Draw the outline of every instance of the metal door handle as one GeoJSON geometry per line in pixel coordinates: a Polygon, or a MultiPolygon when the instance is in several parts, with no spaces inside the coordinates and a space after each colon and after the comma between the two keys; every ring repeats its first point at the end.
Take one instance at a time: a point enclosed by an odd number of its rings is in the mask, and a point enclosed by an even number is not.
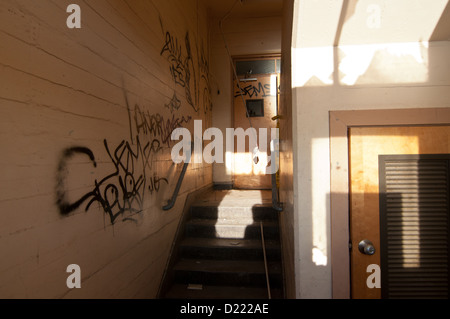
{"type": "Polygon", "coordinates": [[[373,255],[374,254],[376,250],[371,241],[365,239],[360,242],[358,246],[359,251],[363,254],[369,255],[373,255]]]}

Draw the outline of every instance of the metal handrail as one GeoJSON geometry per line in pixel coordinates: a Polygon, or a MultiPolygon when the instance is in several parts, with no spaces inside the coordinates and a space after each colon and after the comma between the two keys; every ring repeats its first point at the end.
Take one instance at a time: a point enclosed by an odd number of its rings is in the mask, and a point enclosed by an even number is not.
{"type": "Polygon", "coordinates": [[[165,211],[172,209],[175,204],[177,197],[183,181],[188,166],[190,162],[192,157],[192,153],[194,149],[194,144],[192,141],[191,146],[191,151],[188,158],[186,160],[184,164],[175,188],[173,194],[171,198],[166,205],[161,208],[165,211]]]}
{"type": "Polygon", "coordinates": [[[260,223],[261,234],[263,253],[264,259],[265,271],[266,275],[266,279],[268,294],[268,299],[271,299],[271,293],[269,277],[268,265],[267,260],[265,244],[263,227],[263,223],[261,220],[260,223]]]}

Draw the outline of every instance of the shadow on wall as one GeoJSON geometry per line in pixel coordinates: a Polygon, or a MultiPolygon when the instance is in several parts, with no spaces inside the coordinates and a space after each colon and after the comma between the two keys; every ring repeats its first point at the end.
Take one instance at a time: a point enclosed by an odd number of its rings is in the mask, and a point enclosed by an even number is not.
{"type": "Polygon", "coordinates": [[[450,5],[447,1],[446,8],[442,7],[442,1],[422,14],[415,11],[420,11],[420,6],[409,10],[404,10],[403,16],[406,27],[392,21],[391,17],[383,17],[383,11],[391,12],[396,8],[388,8],[386,4],[373,7],[366,1],[354,1],[344,0],[342,6],[333,43],[317,46],[293,48],[293,71],[293,87],[364,86],[372,86],[392,84],[402,85],[428,83],[434,83],[437,79],[434,74],[433,55],[439,53],[439,49],[432,48],[437,45],[429,40],[449,41],[450,37],[448,26],[450,19],[450,5]],[[424,32],[418,31],[417,25],[423,26],[424,32]],[[362,27],[359,31],[348,29],[362,27]],[[423,19],[415,22],[416,17],[423,19]],[[429,15],[427,20],[425,14],[429,15]]]}

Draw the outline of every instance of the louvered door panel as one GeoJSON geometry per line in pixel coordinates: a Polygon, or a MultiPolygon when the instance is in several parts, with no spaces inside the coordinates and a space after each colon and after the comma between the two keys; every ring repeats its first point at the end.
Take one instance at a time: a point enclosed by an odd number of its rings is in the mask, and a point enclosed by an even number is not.
{"type": "Polygon", "coordinates": [[[450,157],[446,155],[398,155],[396,156],[379,156],[380,169],[380,243],[382,278],[382,298],[449,298],[449,210],[449,167],[450,157]]]}

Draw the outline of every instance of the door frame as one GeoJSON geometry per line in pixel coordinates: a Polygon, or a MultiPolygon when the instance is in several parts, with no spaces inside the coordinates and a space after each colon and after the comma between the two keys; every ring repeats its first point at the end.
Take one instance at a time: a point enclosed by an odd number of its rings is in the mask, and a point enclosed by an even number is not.
{"type": "MultiPolygon", "coordinates": [[[[235,77],[236,63],[244,61],[253,61],[274,60],[275,65],[275,71],[279,69],[276,67],[279,62],[281,67],[281,53],[274,53],[272,54],[261,54],[241,55],[233,56],[232,61],[234,70],[231,70],[232,74],[231,79],[231,100],[232,98],[231,111],[232,115],[231,117],[232,123],[232,127],[236,130],[236,119],[235,115],[236,111],[236,98],[241,99],[235,96],[236,88],[235,81],[239,81],[242,75],[237,74],[238,78],[235,77]]],[[[281,77],[280,79],[281,71],[280,72],[270,73],[256,73],[250,77],[265,76],[269,76],[274,74],[278,74],[277,83],[276,93],[275,100],[275,115],[279,114],[280,96],[279,88],[281,77]]],[[[232,166],[231,173],[232,188],[238,188],[238,185],[236,185],[236,176],[237,176],[235,168],[234,160],[235,149],[233,156],[233,162],[232,166]]],[[[249,189],[270,189],[270,178],[269,180],[269,184],[266,188],[262,187],[248,188],[249,189]]],[[[259,135],[257,135],[258,146],[259,144],[259,135]]],[[[267,145],[268,149],[270,149],[270,145],[267,145]]],[[[269,138],[271,133],[269,132],[269,138]]],[[[244,104],[244,108],[246,107],[244,104]]]]}
{"type": "Polygon", "coordinates": [[[331,172],[330,185],[331,193],[330,197],[331,249],[332,295],[333,299],[347,299],[351,298],[350,279],[350,256],[349,245],[350,239],[349,220],[349,165],[348,142],[348,130],[352,127],[377,126],[403,126],[426,125],[450,125],[450,108],[415,108],[411,109],[394,109],[372,110],[342,111],[329,111],[330,145],[330,166],[331,172]]]}

